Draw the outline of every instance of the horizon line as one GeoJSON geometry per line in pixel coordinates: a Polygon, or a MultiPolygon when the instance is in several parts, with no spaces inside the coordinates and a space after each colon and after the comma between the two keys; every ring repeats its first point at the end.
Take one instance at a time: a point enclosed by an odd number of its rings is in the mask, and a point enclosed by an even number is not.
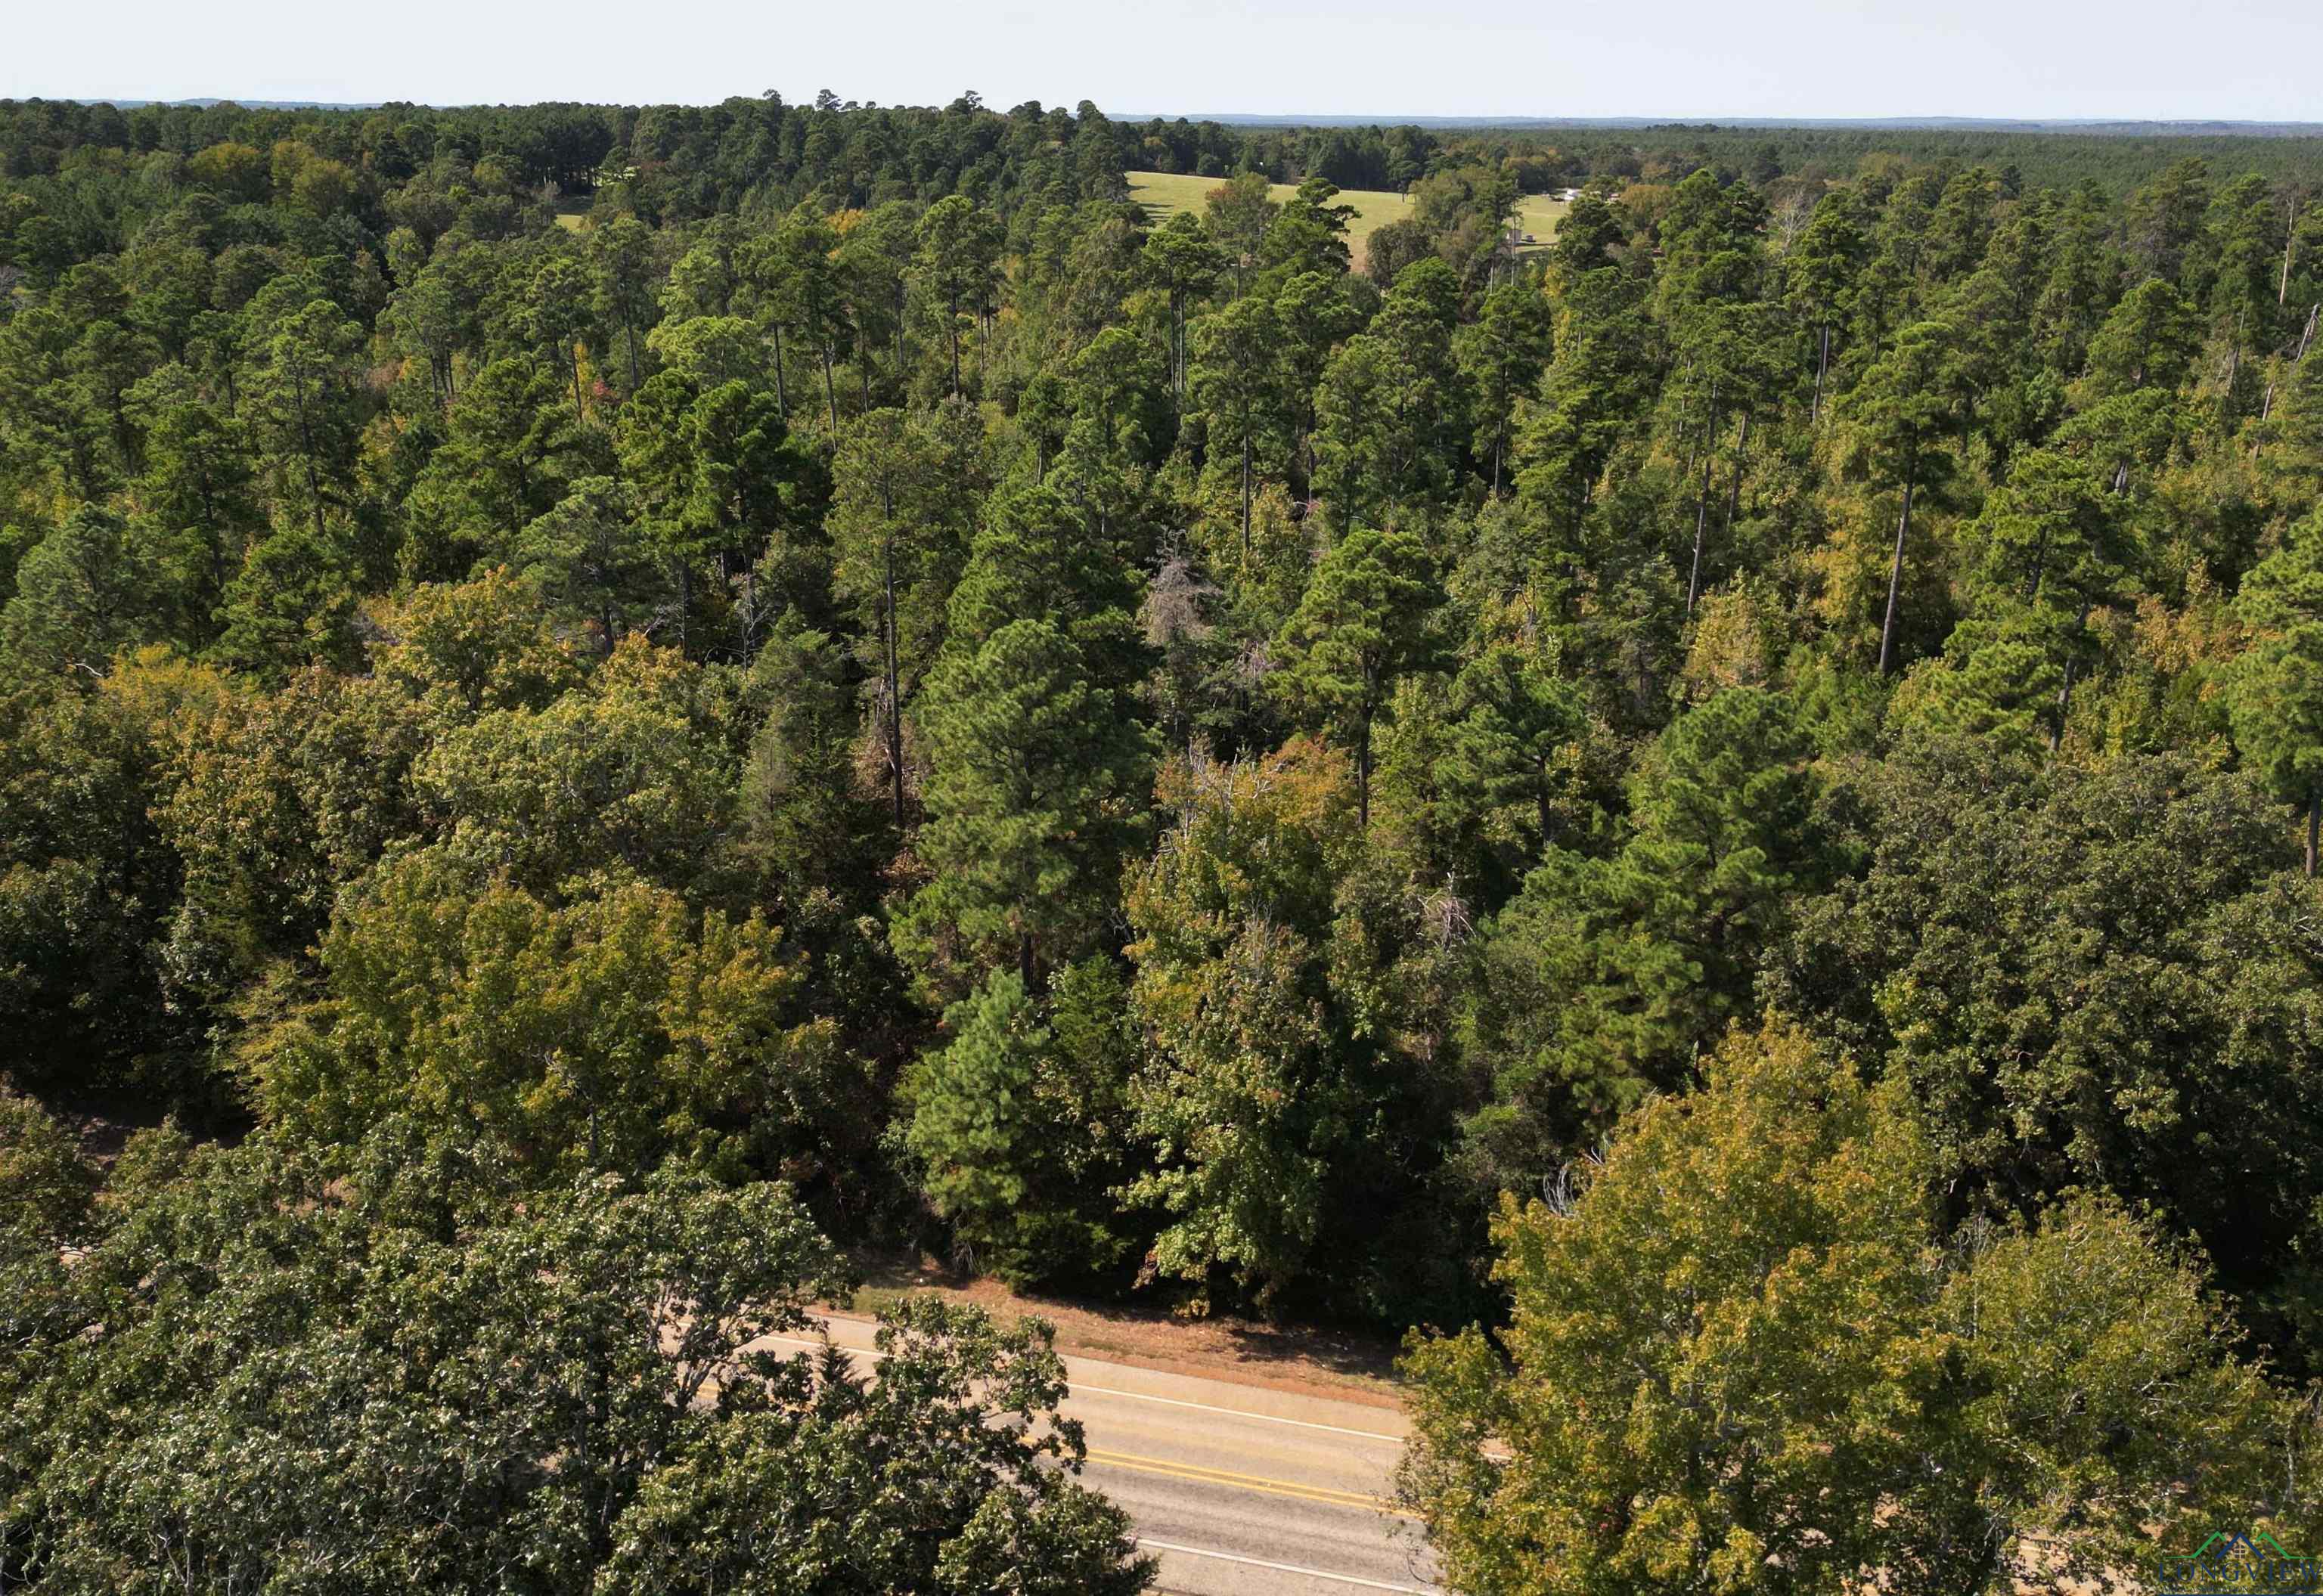
{"type": "MultiPolygon", "coordinates": [[[[1754,112],[1624,112],[1621,113],[1350,111],[1162,111],[1143,108],[1105,113],[1110,121],[1134,122],[1159,120],[1286,126],[1339,124],[1387,126],[1432,124],[1493,128],[1534,124],[1577,126],[1685,125],[1783,128],[1823,126],[2084,128],[2131,125],[2311,129],[2323,135],[2323,120],[2240,115],[2079,115],[1930,113],[1864,115],[1754,112]]],[[[190,94],[174,96],[32,93],[0,99],[51,100],[127,109],[233,105],[252,109],[371,110],[400,104],[438,112],[555,105],[640,106],[663,105],[708,107],[739,99],[763,99],[766,95],[729,95],[714,100],[630,99],[428,100],[393,97],[354,100],[273,95],[190,94]]],[[[941,110],[935,102],[849,100],[866,108],[941,110]]],[[[984,107],[1005,114],[1006,108],[987,101],[984,107]]],[[[785,96],[787,105],[812,103],[785,96]]]]}

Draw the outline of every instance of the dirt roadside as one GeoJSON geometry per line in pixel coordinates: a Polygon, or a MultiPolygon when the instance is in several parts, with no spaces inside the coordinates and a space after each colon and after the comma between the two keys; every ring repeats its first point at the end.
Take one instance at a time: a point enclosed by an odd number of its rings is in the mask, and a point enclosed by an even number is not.
{"type": "Polygon", "coordinates": [[[1016,1293],[995,1279],[961,1282],[931,1261],[858,1253],[853,1261],[866,1283],[849,1305],[823,1305],[840,1316],[868,1318],[903,1295],[923,1291],[982,1307],[1005,1321],[1033,1315],[1054,1325],[1058,1350],[1065,1354],[1389,1408],[1402,1406],[1392,1366],[1396,1348],[1391,1341],[1337,1329],[1281,1325],[1224,1316],[1184,1319],[1168,1311],[1016,1293]]]}

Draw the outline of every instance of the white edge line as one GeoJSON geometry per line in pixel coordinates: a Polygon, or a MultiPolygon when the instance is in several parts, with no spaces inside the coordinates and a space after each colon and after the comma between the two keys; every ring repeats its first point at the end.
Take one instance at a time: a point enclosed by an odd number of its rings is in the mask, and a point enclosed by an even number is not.
{"type": "MultiPolygon", "coordinates": [[[[1383,1433],[1281,1417],[1243,1409],[1075,1382],[1070,1384],[1069,1394],[1081,1393],[1110,1396],[1351,1436],[1400,1447],[1407,1445],[1403,1437],[1383,1433]]],[[[769,1335],[765,1340],[812,1348],[821,1347],[824,1343],[794,1336],[769,1335]]],[[[833,1342],[838,1350],[877,1361],[885,1355],[872,1349],[849,1348],[833,1342]]]]}
{"type": "Polygon", "coordinates": [[[1162,1541],[1143,1536],[1135,1536],[1134,1543],[1141,1547],[1181,1554],[1311,1577],[1364,1588],[1400,1593],[1404,1596],[1440,1596],[1435,1588],[1402,1585],[1311,1568],[1162,1541]]]}
{"type": "Polygon", "coordinates": [[[1070,1386],[1070,1392],[1107,1395],[1347,1435],[1399,1446],[1406,1445],[1403,1437],[1382,1433],[1280,1417],[1247,1410],[1151,1395],[1116,1389],[1078,1383],[1070,1386]]]}

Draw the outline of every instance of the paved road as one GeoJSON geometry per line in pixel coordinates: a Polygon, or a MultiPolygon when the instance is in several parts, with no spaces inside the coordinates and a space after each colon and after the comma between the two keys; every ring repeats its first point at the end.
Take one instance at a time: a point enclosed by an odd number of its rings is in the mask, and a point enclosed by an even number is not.
{"type": "MultiPolygon", "coordinates": [[[[1066,1359],[1072,1389],[1063,1412],[1083,1424],[1089,1454],[1084,1478],[1131,1513],[1143,1548],[1160,1559],[1160,1590],[1189,1596],[1357,1596],[1364,1591],[1435,1594],[1427,1553],[1414,1526],[1391,1512],[1392,1479],[1407,1426],[1390,1410],[1079,1358],[1066,1359]]],[[[825,1322],[834,1342],[851,1350],[869,1351],[875,1325],[835,1315],[825,1322]]]]}

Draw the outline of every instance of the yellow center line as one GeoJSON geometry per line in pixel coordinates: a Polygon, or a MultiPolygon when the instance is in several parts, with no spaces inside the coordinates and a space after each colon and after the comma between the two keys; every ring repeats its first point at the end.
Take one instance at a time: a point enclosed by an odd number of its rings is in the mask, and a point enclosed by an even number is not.
{"type": "Polygon", "coordinates": [[[1089,1462],[1190,1481],[1336,1505],[1365,1509],[1401,1518],[1411,1518],[1385,1499],[1363,1493],[1279,1481],[1197,1465],[1092,1448],[1086,1453],[1089,1462]]]}

